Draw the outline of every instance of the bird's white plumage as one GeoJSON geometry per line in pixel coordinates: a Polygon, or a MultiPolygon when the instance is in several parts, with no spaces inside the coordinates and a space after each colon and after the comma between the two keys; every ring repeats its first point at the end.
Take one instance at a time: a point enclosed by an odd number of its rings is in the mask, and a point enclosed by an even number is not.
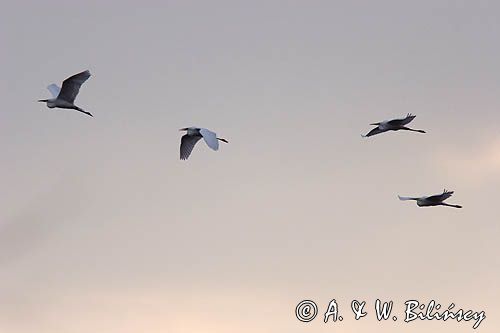
{"type": "Polygon", "coordinates": [[[53,97],[52,99],[46,99],[38,100],[38,102],[45,102],[48,108],[55,108],[72,109],[86,114],[90,116],[94,116],[91,113],[86,111],[79,107],[74,104],[75,99],[79,92],[81,86],[91,75],[89,70],[85,70],[68,78],[64,80],[60,88],[55,84],[51,84],[46,88],[49,90],[53,97]]]}
{"type": "Polygon", "coordinates": [[[461,208],[463,206],[444,203],[445,200],[451,197],[454,192],[452,191],[447,191],[446,189],[442,192],[444,193],[429,196],[415,197],[408,197],[398,196],[399,199],[405,201],[409,200],[413,200],[417,201],[417,205],[420,207],[435,206],[447,206],[457,208],[461,208]]]}
{"type": "Polygon", "coordinates": [[[59,87],[55,84],[50,84],[47,88],[50,92],[52,94],[53,98],[57,98],[58,94],[59,95],[61,88],[59,87]]]}
{"type": "Polygon", "coordinates": [[[182,136],[181,140],[180,151],[180,157],[182,161],[188,159],[194,147],[199,140],[203,138],[205,142],[212,150],[217,151],[219,147],[219,140],[223,142],[228,143],[229,142],[225,139],[217,137],[215,132],[213,132],[205,128],[193,127],[187,127],[179,130],[182,131],[186,131],[186,134],[182,136]]]}
{"type": "Polygon", "coordinates": [[[204,128],[200,128],[200,133],[203,137],[204,140],[209,147],[214,150],[217,151],[219,147],[219,143],[217,139],[216,133],[204,128]]]}
{"type": "Polygon", "coordinates": [[[379,125],[378,128],[383,131],[385,131],[389,129],[390,129],[389,121],[388,120],[384,120],[386,121],[382,121],[379,125]]]}
{"type": "Polygon", "coordinates": [[[407,197],[399,196],[398,194],[398,198],[403,201],[413,200],[417,200],[418,198],[407,197]]]}

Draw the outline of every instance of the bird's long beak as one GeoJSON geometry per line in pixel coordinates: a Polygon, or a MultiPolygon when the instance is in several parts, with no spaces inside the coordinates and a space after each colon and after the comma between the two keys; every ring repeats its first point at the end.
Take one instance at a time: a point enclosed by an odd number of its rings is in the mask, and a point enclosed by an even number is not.
{"type": "Polygon", "coordinates": [[[187,128],[183,128],[179,129],[179,131],[186,131],[189,129],[187,128]]]}
{"type": "Polygon", "coordinates": [[[379,123],[371,123],[370,125],[376,126],[380,125],[380,121],[379,123]]]}
{"type": "Polygon", "coordinates": [[[38,102],[46,102],[49,100],[45,99],[40,99],[42,100],[38,100],[38,102]]]}

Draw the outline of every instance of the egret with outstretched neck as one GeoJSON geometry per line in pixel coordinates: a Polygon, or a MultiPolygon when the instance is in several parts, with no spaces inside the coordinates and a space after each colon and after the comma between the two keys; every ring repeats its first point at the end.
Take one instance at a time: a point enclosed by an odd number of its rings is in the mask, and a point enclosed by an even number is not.
{"type": "Polygon", "coordinates": [[[438,205],[456,208],[462,208],[462,205],[455,205],[442,202],[450,197],[451,197],[454,192],[452,191],[447,191],[446,189],[440,194],[430,196],[416,197],[403,197],[398,195],[398,198],[403,201],[412,200],[416,201],[418,206],[421,207],[436,206],[440,206],[438,205]]]}
{"type": "Polygon", "coordinates": [[[70,77],[63,81],[61,89],[55,84],[50,84],[47,88],[54,97],[50,99],[41,99],[37,102],[45,102],[48,108],[54,108],[73,109],[93,117],[91,113],[86,111],[79,107],[74,104],[75,99],[79,92],[81,85],[91,76],[90,72],[87,70],[80,73],[74,75],[70,77]]]}
{"type": "Polygon", "coordinates": [[[427,133],[423,130],[420,130],[409,128],[405,126],[413,120],[416,116],[409,113],[405,118],[389,120],[385,121],[369,124],[377,127],[373,129],[366,135],[362,135],[362,137],[368,137],[385,132],[390,131],[404,130],[422,133],[427,133]]]}

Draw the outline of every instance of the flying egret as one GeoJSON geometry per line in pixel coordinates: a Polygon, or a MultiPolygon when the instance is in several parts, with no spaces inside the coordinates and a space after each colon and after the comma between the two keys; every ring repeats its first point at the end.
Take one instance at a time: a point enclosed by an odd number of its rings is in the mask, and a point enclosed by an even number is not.
{"type": "Polygon", "coordinates": [[[368,137],[388,131],[406,130],[411,131],[422,133],[426,133],[425,131],[421,130],[412,129],[404,126],[413,120],[416,116],[409,113],[405,118],[389,120],[384,121],[370,124],[378,127],[373,129],[367,134],[361,137],[368,137]]]}
{"type": "Polygon", "coordinates": [[[458,208],[462,208],[462,206],[458,205],[453,205],[444,203],[443,201],[451,197],[454,192],[452,191],[448,191],[445,189],[442,194],[432,195],[433,196],[413,197],[403,197],[398,195],[398,199],[405,201],[409,200],[413,200],[417,201],[417,205],[420,207],[431,206],[438,206],[438,205],[451,207],[458,208]]]}
{"type": "Polygon", "coordinates": [[[75,99],[79,92],[81,86],[91,75],[88,69],[80,73],[74,75],[64,80],[62,84],[62,88],[60,88],[55,84],[50,84],[47,88],[54,97],[51,99],[43,99],[37,101],[39,102],[46,102],[48,108],[54,108],[73,109],[86,114],[93,117],[91,113],[84,110],[74,104],[75,99]]]}
{"type": "Polygon", "coordinates": [[[217,151],[219,147],[218,140],[227,143],[229,142],[222,138],[217,138],[216,133],[204,128],[190,127],[179,129],[179,131],[186,131],[186,134],[182,136],[181,140],[180,151],[180,160],[187,160],[191,153],[196,143],[202,138],[211,149],[217,151]]]}

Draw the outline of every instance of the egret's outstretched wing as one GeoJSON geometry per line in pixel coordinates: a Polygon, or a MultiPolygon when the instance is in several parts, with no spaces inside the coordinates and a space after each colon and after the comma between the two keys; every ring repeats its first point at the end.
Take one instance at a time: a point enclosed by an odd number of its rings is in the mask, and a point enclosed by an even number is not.
{"type": "Polygon", "coordinates": [[[441,194],[430,196],[427,198],[425,199],[427,200],[434,203],[438,203],[443,201],[451,197],[454,192],[452,191],[450,191],[444,190],[442,194],[441,194]]]}
{"type": "Polygon", "coordinates": [[[398,119],[394,119],[387,122],[391,126],[403,126],[411,122],[416,116],[409,113],[405,118],[398,119]]]}
{"type": "Polygon", "coordinates": [[[368,137],[378,134],[385,132],[386,131],[382,130],[378,127],[377,127],[373,129],[369,132],[369,133],[363,136],[362,134],[363,137],[368,137]]]}
{"type": "Polygon", "coordinates": [[[212,149],[216,151],[219,147],[219,143],[216,136],[216,133],[204,128],[200,128],[200,133],[203,137],[207,145],[212,149]]]}
{"type": "Polygon", "coordinates": [[[398,195],[399,200],[405,201],[412,200],[418,200],[419,198],[410,197],[406,197],[400,196],[398,195]]]}
{"type": "Polygon", "coordinates": [[[200,136],[193,136],[185,134],[181,139],[180,152],[180,159],[183,160],[187,160],[190,155],[195,145],[201,138],[200,136]]]}
{"type": "Polygon", "coordinates": [[[55,84],[50,84],[47,88],[50,92],[52,94],[53,98],[57,98],[60,92],[61,88],[60,88],[55,84]]]}
{"type": "Polygon", "coordinates": [[[70,77],[63,81],[62,87],[58,98],[66,101],[73,104],[76,97],[82,84],[91,76],[90,72],[87,70],[80,73],[74,75],[70,77]]]}

